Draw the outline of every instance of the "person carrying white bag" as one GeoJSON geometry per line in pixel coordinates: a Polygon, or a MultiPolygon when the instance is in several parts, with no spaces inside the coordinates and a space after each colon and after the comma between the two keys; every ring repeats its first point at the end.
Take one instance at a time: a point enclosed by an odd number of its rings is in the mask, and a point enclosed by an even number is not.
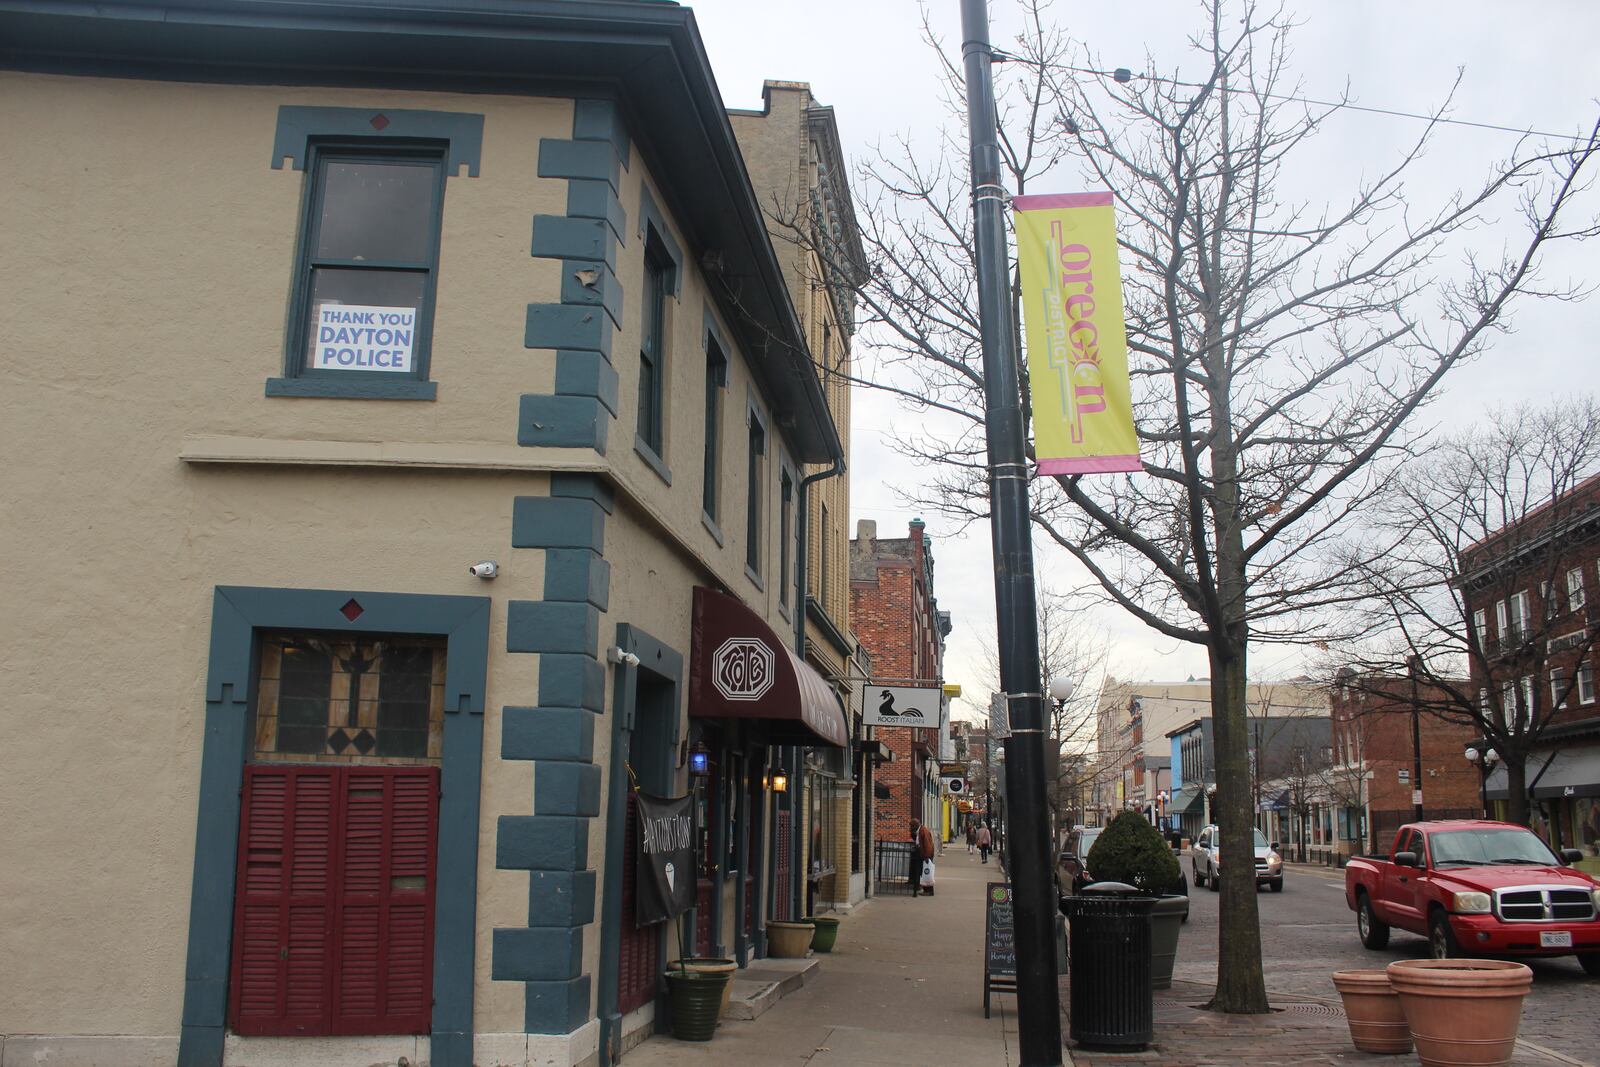
{"type": "Polygon", "coordinates": [[[920,863],[920,871],[917,879],[913,884],[913,896],[917,895],[918,891],[924,891],[928,895],[934,895],[935,868],[933,860],[936,848],[935,841],[931,830],[916,819],[911,819],[912,836],[916,846],[913,850],[913,858],[920,863]]]}

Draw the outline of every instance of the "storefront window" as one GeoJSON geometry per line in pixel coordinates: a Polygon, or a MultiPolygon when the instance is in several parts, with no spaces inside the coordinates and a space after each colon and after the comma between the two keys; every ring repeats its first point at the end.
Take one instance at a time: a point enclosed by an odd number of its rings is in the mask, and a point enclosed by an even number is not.
{"type": "Polygon", "coordinates": [[[811,780],[809,813],[811,839],[810,866],[813,873],[830,871],[834,868],[833,852],[835,837],[833,822],[834,803],[837,787],[836,779],[816,775],[811,780]]]}
{"type": "Polygon", "coordinates": [[[1600,857],[1600,798],[1580,797],[1574,799],[1575,836],[1578,845],[1588,856],[1600,857]]]}

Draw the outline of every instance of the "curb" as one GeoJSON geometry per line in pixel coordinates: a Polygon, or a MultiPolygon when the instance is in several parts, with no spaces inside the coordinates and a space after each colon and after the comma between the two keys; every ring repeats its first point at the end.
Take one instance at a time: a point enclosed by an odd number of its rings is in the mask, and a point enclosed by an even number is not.
{"type": "Polygon", "coordinates": [[[737,972],[732,982],[726,1018],[738,1020],[753,1020],[768,1011],[786,996],[802,987],[820,971],[820,958],[812,956],[795,960],[762,959],[737,972]]]}

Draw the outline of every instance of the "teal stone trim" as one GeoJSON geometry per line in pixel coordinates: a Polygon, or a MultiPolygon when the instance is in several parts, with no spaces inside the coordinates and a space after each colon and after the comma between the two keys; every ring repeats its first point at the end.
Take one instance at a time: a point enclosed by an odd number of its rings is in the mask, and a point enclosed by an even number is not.
{"type": "Polygon", "coordinates": [[[530,254],[533,258],[569,259],[602,262],[614,272],[617,265],[617,240],[605,220],[551,215],[536,215],[533,220],[530,254]]]}
{"type": "Polygon", "coordinates": [[[576,928],[540,927],[536,928],[498,928],[492,931],[491,978],[497,980],[535,981],[572,979],[578,977],[582,969],[583,929],[576,928]]]}
{"type": "Polygon", "coordinates": [[[599,631],[599,612],[589,604],[515,600],[508,603],[506,646],[508,652],[543,652],[597,654],[599,631]]]}
{"type": "Polygon", "coordinates": [[[590,1018],[590,976],[584,975],[568,981],[526,982],[525,1026],[528,1033],[547,1034],[571,1033],[590,1018]]]}
{"type": "Polygon", "coordinates": [[[558,472],[552,474],[550,494],[553,497],[591,500],[600,506],[608,515],[614,513],[615,503],[615,492],[610,483],[595,474],[558,472]]]}
{"type": "Polygon", "coordinates": [[[484,116],[480,114],[428,111],[382,107],[357,108],[281,105],[279,109],[271,168],[282,169],[284,159],[290,159],[294,170],[305,170],[309,142],[314,136],[340,139],[371,138],[391,142],[446,142],[447,177],[457,175],[462,164],[467,166],[469,177],[478,177],[481,159],[484,116]]]}
{"type": "Polygon", "coordinates": [[[544,598],[548,601],[564,601],[587,602],[602,612],[608,609],[609,598],[610,564],[594,552],[580,549],[551,549],[546,552],[544,598]]]}
{"type": "Polygon", "coordinates": [[[593,869],[573,872],[530,871],[529,894],[529,906],[530,926],[576,927],[590,924],[594,921],[597,877],[593,869]]]}
{"type": "Polygon", "coordinates": [[[592,499],[552,497],[516,497],[513,502],[512,529],[512,546],[518,548],[584,548],[603,554],[606,509],[592,499]]]}
{"type": "Polygon", "coordinates": [[[470,1067],[471,1057],[479,793],[490,614],[489,598],[358,591],[219,586],[214,590],[183,1009],[178,1062],[183,1067],[221,1067],[231,959],[240,798],[246,759],[257,630],[317,630],[330,632],[432,634],[447,638],[447,662],[436,897],[432,1028],[434,1061],[444,1067],[470,1067]],[[353,599],[362,609],[354,623],[340,610],[353,599]]]}
{"type": "Polygon", "coordinates": [[[603,219],[608,223],[620,246],[626,247],[626,212],[614,188],[607,181],[569,180],[568,190],[567,213],[569,217],[603,219]]]}
{"type": "Polygon", "coordinates": [[[620,326],[623,312],[622,289],[615,275],[613,265],[598,261],[587,261],[580,259],[563,260],[561,298],[564,305],[590,305],[604,307],[614,326],[620,326]]]}
{"type": "Polygon", "coordinates": [[[672,234],[648,187],[641,182],[638,235],[642,241],[648,241],[653,234],[661,248],[673,264],[668,283],[668,292],[676,298],[680,295],[683,270],[683,256],[680,246],[672,234]]]}
{"type": "Polygon", "coordinates": [[[273,377],[266,380],[264,396],[271,397],[411,400],[431,401],[437,399],[437,382],[430,380],[411,379],[386,381],[375,378],[355,378],[345,381],[323,377],[317,378],[273,377]]]}
{"type": "Polygon", "coordinates": [[[557,352],[555,391],[557,395],[587,396],[598,400],[613,418],[617,415],[619,408],[619,376],[605,355],[597,352],[561,350],[557,352]]]}
{"type": "Polygon", "coordinates": [[[608,313],[593,305],[529,304],[526,313],[524,347],[533,348],[568,349],[597,352],[610,359],[614,326],[608,313]]]}
{"type": "Polygon", "coordinates": [[[590,764],[549,761],[537,761],[534,770],[535,811],[542,815],[566,815],[596,817],[600,814],[600,792],[601,784],[600,767],[590,764]]]}
{"type": "Polygon", "coordinates": [[[631,151],[629,137],[619,111],[614,101],[607,99],[579,99],[574,101],[574,139],[581,141],[609,140],[623,169],[629,168],[631,151]]]}
{"type": "Polygon", "coordinates": [[[517,439],[522,446],[590,448],[604,455],[608,425],[618,412],[618,375],[611,363],[613,332],[621,326],[624,309],[623,289],[617,278],[618,247],[625,244],[627,219],[618,197],[621,171],[630,165],[631,143],[614,100],[582,97],[574,100],[573,140],[541,139],[539,148],[538,175],[569,180],[566,216],[539,214],[532,219],[531,257],[561,259],[560,303],[527,306],[524,347],[556,350],[555,396],[524,395],[521,399],[517,439]]]}
{"type": "Polygon", "coordinates": [[[542,654],[539,661],[538,699],[542,707],[568,707],[585,709],[599,714],[605,711],[605,669],[597,659],[589,656],[542,654]]]}
{"type": "Polygon", "coordinates": [[[519,399],[518,444],[523,446],[578,447],[590,448],[601,455],[605,454],[611,416],[603,404],[593,397],[525,394],[519,399]]]}
{"type": "Polygon", "coordinates": [[[604,181],[615,191],[620,191],[621,161],[616,154],[614,145],[603,141],[579,141],[545,138],[540,141],[537,171],[539,177],[604,181]]]}
{"type": "Polygon", "coordinates": [[[724,388],[728,385],[726,365],[729,356],[734,350],[730,345],[709,302],[703,306],[703,349],[709,352],[711,344],[715,343],[718,351],[722,354],[724,365],[718,385],[724,388]]]}
{"type": "Polygon", "coordinates": [[[501,759],[520,760],[591,762],[593,755],[595,713],[585,709],[573,707],[505,707],[502,714],[501,759]]]}
{"type": "Polygon", "coordinates": [[[500,869],[566,871],[576,872],[587,868],[588,856],[589,818],[533,815],[529,816],[500,816],[497,822],[496,867],[500,869]]]}

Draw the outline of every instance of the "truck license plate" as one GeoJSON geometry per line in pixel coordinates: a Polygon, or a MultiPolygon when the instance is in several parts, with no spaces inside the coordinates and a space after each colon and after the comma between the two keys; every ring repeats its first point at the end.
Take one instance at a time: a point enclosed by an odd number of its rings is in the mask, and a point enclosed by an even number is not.
{"type": "Polygon", "coordinates": [[[1542,948],[1571,948],[1573,944],[1571,931],[1542,931],[1540,935],[1540,944],[1542,948]]]}

